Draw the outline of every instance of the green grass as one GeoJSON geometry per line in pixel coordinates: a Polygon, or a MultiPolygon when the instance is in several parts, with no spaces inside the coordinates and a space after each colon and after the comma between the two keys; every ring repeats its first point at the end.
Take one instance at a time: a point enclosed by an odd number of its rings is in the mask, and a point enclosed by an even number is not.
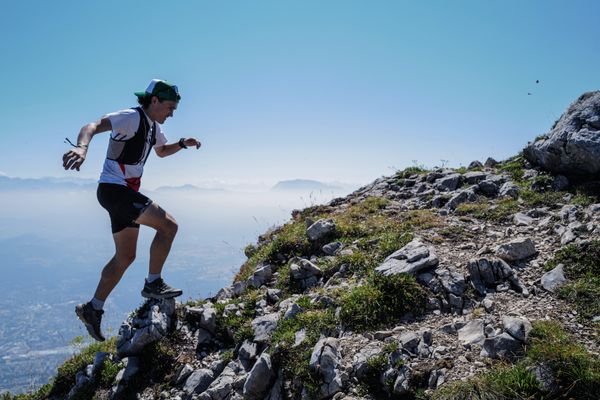
{"type": "Polygon", "coordinates": [[[578,192],[573,198],[571,201],[571,204],[579,205],[583,207],[586,207],[592,204],[594,204],[598,202],[598,198],[596,196],[587,194],[582,192],[578,192]]]}
{"type": "Polygon", "coordinates": [[[168,390],[171,382],[177,370],[177,358],[179,354],[178,348],[179,344],[186,340],[179,331],[175,331],[171,334],[164,337],[157,341],[145,346],[138,356],[140,369],[128,382],[125,388],[125,392],[121,398],[135,398],[136,394],[141,392],[148,388],[153,388],[155,398],[158,398],[159,391],[168,390]]]}
{"type": "Polygon", "coordinates": [[[241,343],[246,339],[253,337],[254,333],[250,323],[256,316],[256,302],[261,292],[257,290],[252,290],[247,292],[239,298],[232,300],[227,303],[215,303],[216,315],[216,334],[217,338],[227,344],[231,345],[241,343]],[[226,305],[231,304],[239,304],[244,302],[244,308],[240,310],[242,315],[237,315],[233,312],[226,316],[222,315],[226,305]]]}
{"type": "MultiPolygon", "coordinates": [[[[320,389],[322,378],[308,367],[312,351],[322,334],[329,336],[335,328],[336,324],[334,313],[332,309],[320,309],[316,308],[305,301],[301,304],[305,311],[287,320],[280,320],[271,340],[271,353],[275,359],[279,361],[281,371],[286,378],[296,378],[300,380],[310,396],[308,398],[315,398],[320,389]],[[306,336],[304,342],[294,348],[295,333],[302,329],[306,329],[306,336]]],[[[300,395],[299,389],[296,395],[300,395]]]]}
{"type": "Polygon", "coordinates": [[[506,221],[511,216],[519,210],[519,204],[517,200],[509,198],[505,198],[492,202],[487,200],[471,203],[463,203],[458,206],[455,211],[457,215],[469,215],[475,218],[496,222],[506,221]]]}
{"type": "Polygon", "coordinates": [[[525,206],[529,208],[544,207],[556,207],[557,203],[564,203],[564,197],[568,192],[555,192],[551,191],[541,192],[529,189],[525,189],[520,192],[520,197],[523,201],[525,206]]]}
{"type": "Polygon", "coordinates": [[[403,170],[396,172],[395,177],[398,179],[405,179],[410,177],[411,176],[416,174],[419,175],[425,174],[429,172],[427,168],[424,167],[426,166],[420,165],[416,165],[414,166],[408,167],[403,170]]]}
{"type": "Polygon", "coordinates": [[[559,289],[559,296],[564,299],[574,304],[578,313],[580,318],[586,320],[590,320],[595,317],[600,316],[600,277],[592,274],[586,274],[585,276],[573,282],[567,284],[559,289]]]}
{"type": "Polygon", "coordinates": [[[564,272],[569,282],[561,288],[558,293],[560,297],[572,303],[575,307],[579,314],[580,319],[589,320],[596,316],[600,315],[600,241],[596,240],[580,246],[572,244],[564,247],[555,253],[553,259],[547,262],[545,267],[549,270],[554,268],[561,262],[564,266],[564,272]]]}
{"type": "MultiPolygon", "coordinates": [[[[385,199],[372,197],[367,199],[362,203],[350,207],[346,212],[333,216],[336,224],[340,241],[347,244],[356,242],[360,248],[373,261],[361,264],[361,268],[367,265],[371,267],[380,262],[387,256],[405,245],[412,240],[414,232],[426,230],[442,225],[442,219],[429,210],[415,210],[403,212],[393,216],[384,215],[380,212],[390,201],[385,199]]],[[[368,268],[358,270],[362,273],[369,272],[368,268]]]]}
{"type": "Polygon", "coordinates": [[[557,322],[549,321],[538,321],[533,323],[533,329],[530,335],[530,342],[526,349],[526,354],[524,358],[513,365],[498,365],[491,371],[468,380],[447,384],[435,392],[428,398],[432,400],[489,400],[534,399],[546,400],[555,399],[568,399],[589,400],[596,399],[600,389],[600,359],[590,354],[568,334],[564,330],[557,322]],[[549,392],[540,388],[531,369],[537,365],[543,365],[550,369],[555,379],[556,387],[555,391],[549,392]]]}
{"type": "MultiPolygon", "coordinates": [[[[18,395],[14,396],[9,393],[3,395],[2,400],[39,400],[51,398],[64,398],[75,384],[75,377],[78,372],[84,369],[87,365],[92,364],[97,352],[103,352],[116,353],[116,337],[107,339],[105,342],[95,342],[81,349],[81,351],[65,361],[62,365],[58,367],[56,376],[49,383],[32,393],[18,395]]],[[[103,365],[102,373],[105,370],[115,371],[113,367],[108,365],[110,361],[107,359],[103,365]]],[[[72,343],[82,344],[84,338],[76,337],[72,343]]],[[[81,391],[89,394],[91,388],[91,384],[89,388],[85,388],[81,391]]],[[[88,394],[82,393],[78,398],[84,398],[88,394]]]]}
{"type": "Polygon", "coordinates": [[[360,332],[372,329],[376,329],[397,322],[405,315],[409,313],[416,315],[421,314],[424,310],[426,299],[426,293],[412,276],[404,274],[400,275],[386,276],[373,273],[368,278],[366,283],[343,294],[340,300],[341,309],[340,318],[346,329],[360,332]]]}
{"type": "Polygon", "coordinates": [[[273,232],[266,242],[260,246],[253,252],[251,257],[243,264],[234,280],[235,282],[247,279],[253,274],[257,265],[261,262],[265,262],[281,264],[294,255],[300,256],[309,254],[311,247],[306,234],[306,226],[304,221],[291,221],[273,232]]]}
{"type": "Polygon", "coordinates": [[[75,376],[77,372],[83,369],[88,365],[93,363],[94,358],[97,352],[105,352],[116,353],[116,336],[103,342],[95,342],[86,347],[80,352],[65,362],[58,368],[57,373],[52,384],[52,388],[49,393],[52,396],[57,396],[67,394],[70,389],[75,385],[75,376]]]}
{"type": "Polygon", "coordinates": [[[520,154],[507,160],[503,163],[501,163],[498,167],[501,171],[506,172],[510,176],[513,181],[518,183],[522,181],[525,167],[525,158],[520,154]]]}

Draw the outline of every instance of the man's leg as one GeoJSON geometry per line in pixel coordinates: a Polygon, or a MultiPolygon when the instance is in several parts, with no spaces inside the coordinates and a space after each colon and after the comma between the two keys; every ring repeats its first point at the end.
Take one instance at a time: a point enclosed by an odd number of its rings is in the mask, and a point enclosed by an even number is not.
{"type": "Polygon", "coordinates": [[[114,234],[113,237],[115,244],[115,254],[111,260],[107,263],[102,272],[100,281],[95,292],[95,298],[104,302],[108,296],[121,279],[125,271],[132,263],[136,256],[136,251],[139,228],[128,227],[114,234]]]}
{"type": "Polygon", "coordinates": [[[168,285],[160,278],[163,267],[178,229],[178,225],[173,217],[154,202],[137,218],[136,223],[154,228],[156,233],[151,245],[150,251],[149,274],[149,278],[146,282],[142,291],[142,296],[149,298],[162,299],[176,297],[182,294],[181,290],[172,288],[168,285]]]}
{"type": "Polygon", "coordinates": [[[178,226],[174,218],[154,202],[137,218],[135,222],[139,224],[151,227],[156,230],[156,234],[152,242],[150,250],[149,274],[160,274],[164,265],[166,259],[169,253],[174,239],[177,232],[178,226]]]}
{"type": "Polygon", "coordinates": [[[98,303],[103,304],[110,293],[120,280],[124,272],[135,258],[136,248],[139,228],[126,228],[114,234],[113,235],[116,249],[115,255],[104,268],[94,298],[90,302],[77,305],[75,311],[80,320],[83,322],[89,334],[95,339],[99,341],[104,341],[105,339],[101,331],[101,323],[103,312],[102,307],[96,307],[98,303]]]}

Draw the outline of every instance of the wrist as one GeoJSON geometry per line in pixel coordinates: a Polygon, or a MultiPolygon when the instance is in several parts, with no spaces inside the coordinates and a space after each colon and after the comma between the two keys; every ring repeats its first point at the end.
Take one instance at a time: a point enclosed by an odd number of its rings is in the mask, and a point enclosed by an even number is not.
{"type": "Polygon", "coordinates": [[[185,140],[185,138],[180,138],[178,143],[181,148],[186,149],[187,149],[187,147],[184,142],[185,140]]]}

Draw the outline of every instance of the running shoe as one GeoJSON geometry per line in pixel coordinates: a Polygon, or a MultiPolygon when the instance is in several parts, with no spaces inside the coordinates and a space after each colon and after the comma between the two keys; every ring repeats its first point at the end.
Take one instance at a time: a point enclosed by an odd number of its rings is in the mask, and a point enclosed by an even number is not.
{"type": "Polygon", "coordinates": [[[141,295],[146,298],[159,299],[165,299],[177,297],[182,295],[182,290],[173,288],[164,282],[162,278],[159,278],[150,283],[146,279],[141,295]]]}
{"type": "Polygon", "coordinates": [[[75,311],[78,317],[84,324],[89,334],[96,340],[101,342],[105,340],[105,338],[101,332],[101,321],[104,310],[95,310],[90,302],[84,304],[80,304],[76,306],[75,311]]]}

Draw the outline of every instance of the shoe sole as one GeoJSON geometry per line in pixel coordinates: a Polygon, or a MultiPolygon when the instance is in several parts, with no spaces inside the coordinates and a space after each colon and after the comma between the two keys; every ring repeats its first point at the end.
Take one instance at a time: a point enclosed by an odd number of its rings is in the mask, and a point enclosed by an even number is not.
{"type": "Polygon", "coordinates": [[[141,294],[144,298],[161,300],[164,299],[169,299],[177,297],[182,295],[182,291],[177,292],[169,294],[162,294],[164,295],[158,294],[149,293],[142,290],[141,294]]]}
{"type": "Polygon", "coordinates": [[[76,314],[81,321],[85,326],[90,336],[96,340],[101,342],[105,341],[105,338],[102,338],[97,335],[94,330],[92,325],[86,321],[83,315],[83,307],[82,307],[78,305],[75,310],[76,314]]]}

